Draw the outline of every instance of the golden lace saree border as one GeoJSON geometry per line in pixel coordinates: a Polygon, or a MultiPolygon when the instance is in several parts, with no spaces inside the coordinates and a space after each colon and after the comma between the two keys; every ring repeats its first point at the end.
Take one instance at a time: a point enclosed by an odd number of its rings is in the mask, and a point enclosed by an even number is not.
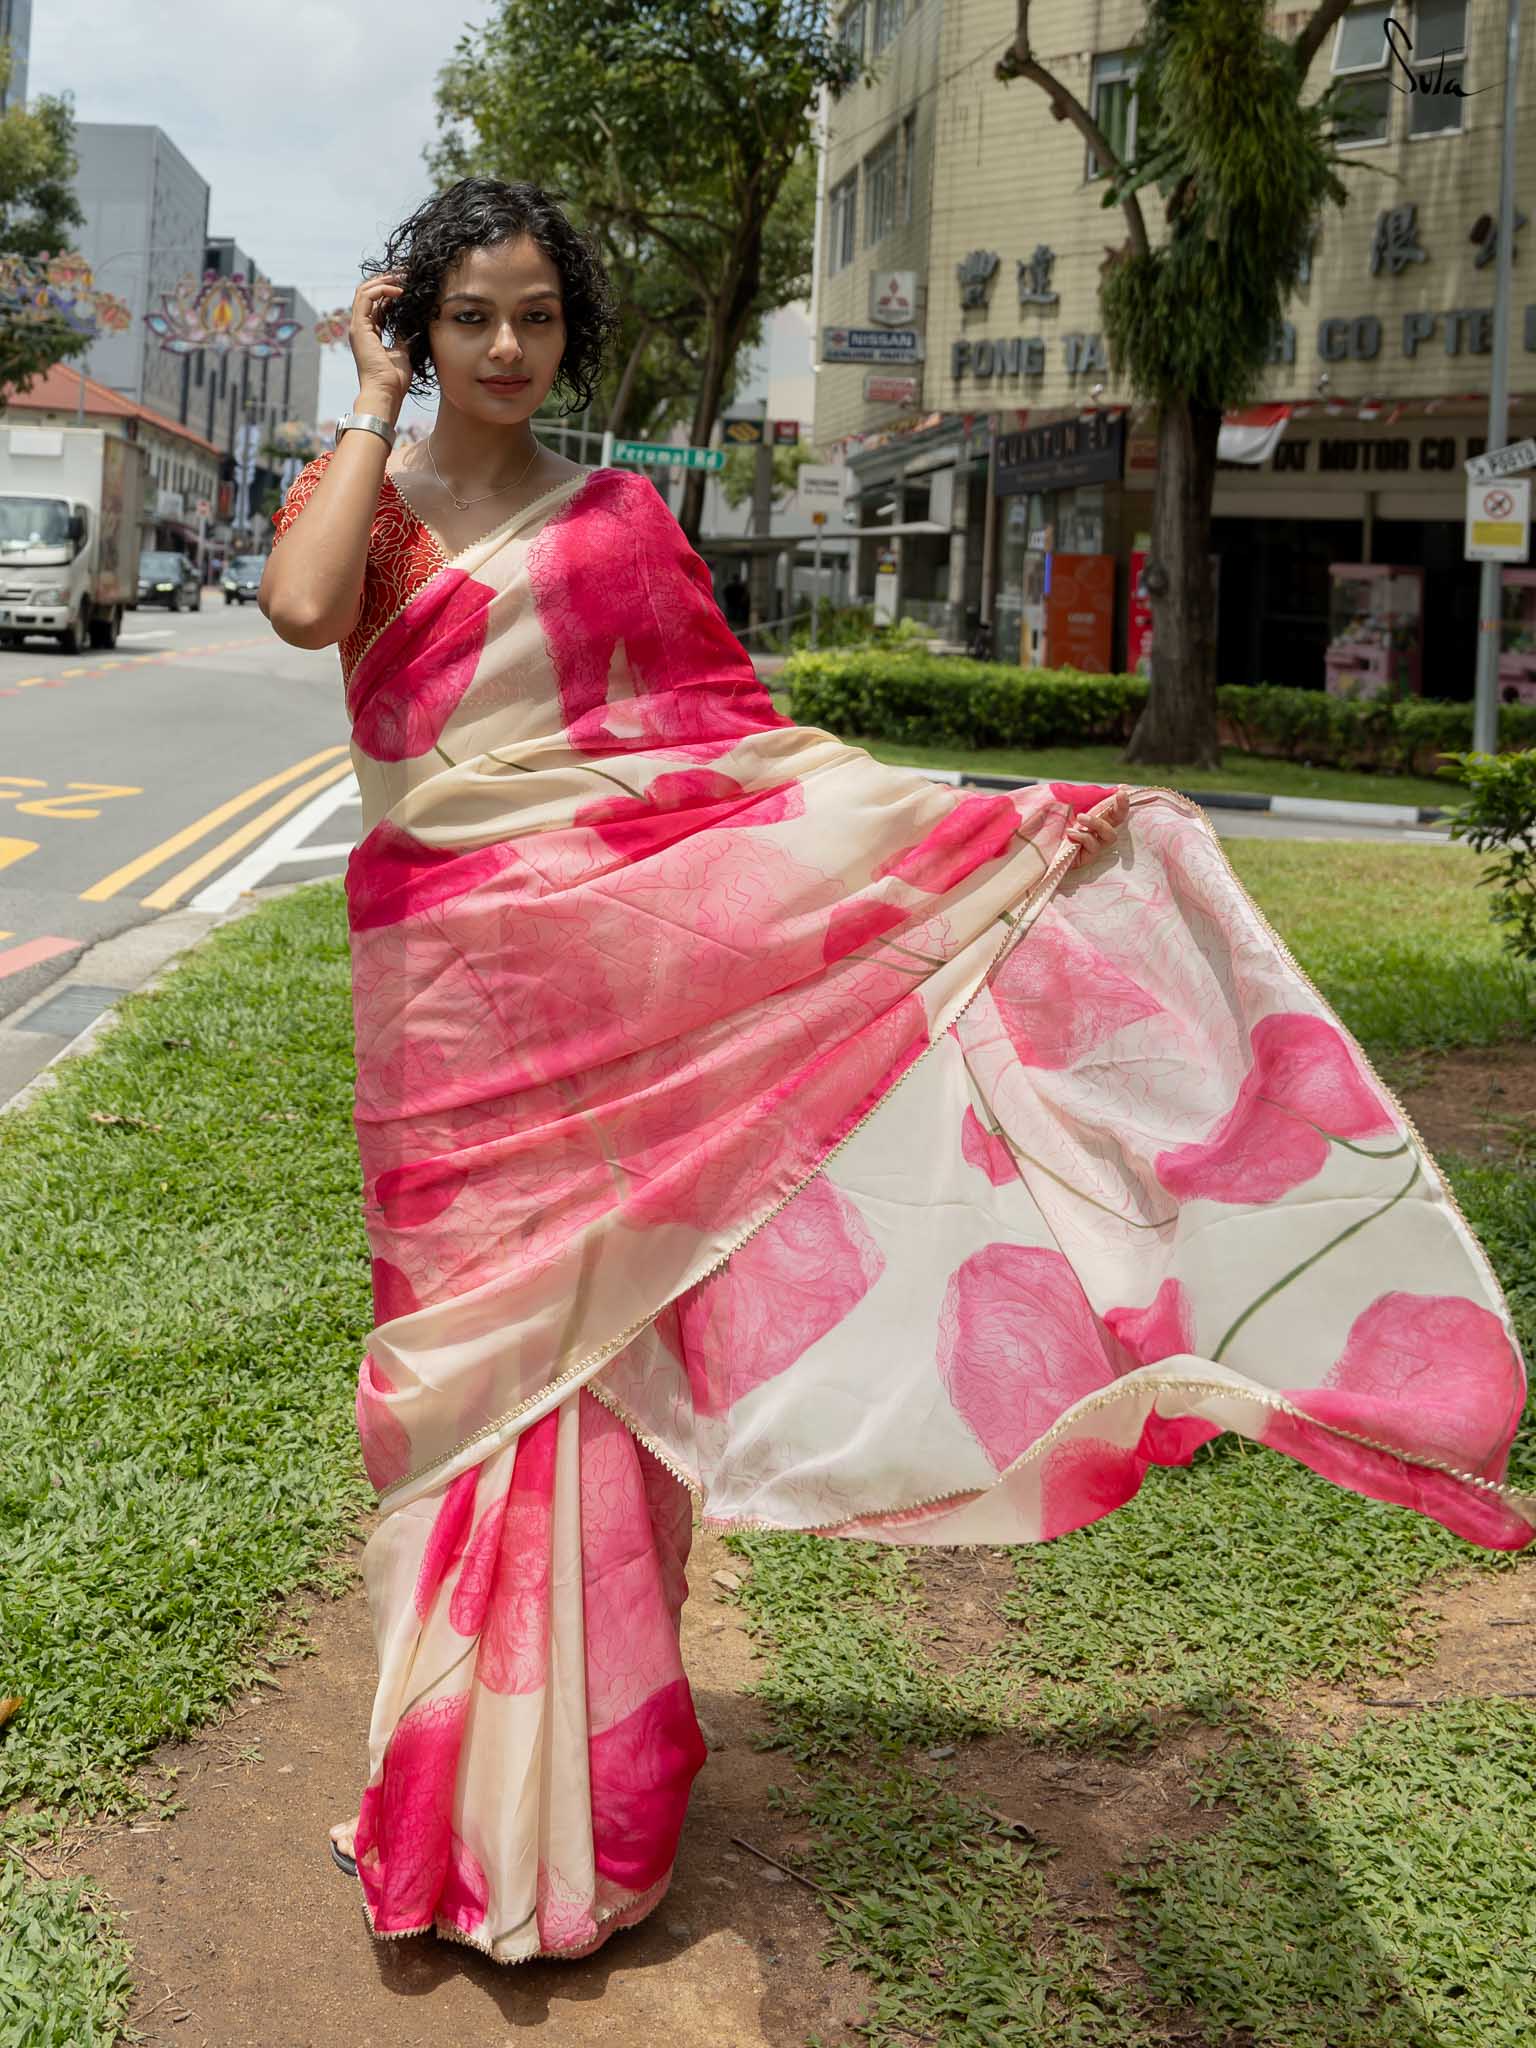
{"type": "MultiPolygon", "coordinates": [[[[706,1267],[690,1277],[661,1303],[546,1384],[539,1392],[473,1433],[447,1453],[412,1472],[379,1495],[379,1512],[388,1513],[424,1480],[438,1474],[445,1480],[462,1468],[466,1453],[484,1444],[491,1455],[491,1441],[518,1421],[529,1427],[577,1385],[590,1378],[659,1316],[672,1302],[716,1273],[818,1175],[921,1063],[991,980],[1003,959],[1037,917],[1077,859],[1076,843],[1066,840],[1025,891],[1017,909],[998,913],[1008,930],[972,990],[938,1018],[923,1049],[864,1115],[840,1137],[805,1175],[706,1267]]],[[[688,1485],[667,1459],[667,1468],[688,1485]]]]}
{"type": "Polygon", "coordinates": [[[497,1955],[495,1945],[455,1927],[434,1921],[412,1928],[380,1932],[376,1927],[365,1895],[361,1901],[363,1915],[370,1937],[379,1942],[410,1939],[431,1934],[440,1939],[471,1947],[504,1968],[538,1960],[579,1961],[595,1953],[612,1935],[648,1917],[668,1891],[674,1872],[670,1867],[664,1876],[646,1890],[593,1916],[597,1932],[592,1940],[577,1948],[555,1949],[535,1948],[518,1955],[497,1955]]]}

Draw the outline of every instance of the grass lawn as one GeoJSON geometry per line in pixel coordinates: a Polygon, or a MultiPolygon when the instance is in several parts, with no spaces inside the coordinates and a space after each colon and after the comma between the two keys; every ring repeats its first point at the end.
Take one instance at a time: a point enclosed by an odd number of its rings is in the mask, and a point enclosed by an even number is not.
{"type": "MultiPolygon", "coordinates": [[[[1220,770],[1187,767],[1131,771],[1121,759],[1119,747],[1064,747],[1040,751],[1000,748],[970,750],[912,745],[862,738],[855,742],[878,759],[901,765],[1058,780],[1110,783],[1137,781],[1197,793],[1201,790],[1312,797],[1339,800],[1446,807],[1460,800],[1459,784],[1415,775],[1383,775],[1269,759],[1227,750],[1220,770]]],[[[788,690],[770,692],[776,709],[792,717],[788,690]]]]}
{"type": "MultiPolygon", "coordinates": [[[[786,1538],[734,1539],[753,1567],[744,1597],[771,1661],[765,1686],[778,1740],[801,1764],[811,1877],[828,1885],[829,1940],[871,1977],[871,2044],[1006,2042],[1032,2012],[1053,2042],[1151,2048],[1185,1978],[1217,2044],[1246,2027],[1269,2048],[1505,2048],[1536,2025],[1536,1997],[1489,1930],[1496,1909],[1524,1929],[1532,1807],[1519,1805],[1533,1728],[1520,1702],[1490,1702],[1336,1748],[1267,1749],[1266,1704],[1300,1681],[1406,1671],[1427,1649],[1405,1619],[1447,1570],[1510,1571],[1417,1518],[1344,1495],[1284,1461],[1220,1442],[1096,1527],[1053,1544],[997,1554],[999,1639],[961,1670],[927,1654],[921,1574],[902,1551],[786,1538]],[[1172,1718],[1226,1731],[1222,1829],[1133,1875],[1112,1931],[1137,1957],[1135,1982],[1111,1959],[1111,1936],[1064,1913],[1046,1885],[1050,1856],[978,1809],[962,1769],[1002,1734],[1065,1758],[1143,1752],[1172,1718]],[[1342,1929],[1353,1926],[1381,1964],[1340,1987],[1342,1929]],[[1316,1878],[1299,1903],[1263,1876],[1304,1862],[1316,1878]],[[1389,1979],[1410,2001],[1384,2031],[1370,2031],[1389,1979]],[[1286,1772],[1296,1810],[1276,1802],[1276,1771],[1286,1772]]],[[[161,1799],[134,1766],[303,1647],[272,1636],[276,1600],[330,1578],[340,1539],[370,1499],[356,1448],[351,1391],[371,1308],[354,1139],[347,947],[340,885],[300,890],[215,933],[25,1110],[0,1117],[0,1257],[7,1275],[6,1341],[0,1355],[0,1690],[25,1702],[0,1733],[0,2048],[74,2048],[117,2041],[127,1994],[121,1937],[109,1919],[31,1874],[20,1852],[81,1816],[129,1814],[161,1799]]],[[[1379,1048],[1474,1037],[1491,1002],[1504,1032],[1527,1015],[1488,935],[1472,858],[1456,848],[1243,843],[1232,849],[1240,872],[1350,1022],[1379,1048]]],[[[1460,1197],[1536,1336],[1536,1191],[1516,1172],[1483,1166],[1458,1176],[1460,1197]]]]}

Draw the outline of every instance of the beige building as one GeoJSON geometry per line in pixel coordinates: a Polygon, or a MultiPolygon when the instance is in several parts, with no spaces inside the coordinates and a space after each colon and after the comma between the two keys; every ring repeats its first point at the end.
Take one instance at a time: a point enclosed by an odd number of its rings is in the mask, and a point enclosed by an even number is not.
{"type": "MultiPolygon", "coordinates": [[[[960,638],[977,615],[992,616],[1001,659],[1040,654],[1050,561],[1059,556],[1108,556],[1114,569],[1108,661],[1132,659],[1132,554],[1151,522],[1152,426],[1109,365],[1098,304],[1101,264],[1126,233],[1083,139],[1028,81],[997,82],[993,68],[1013,29],[1014,0],[854,0],[839,22],[879,68],[879,79],[828,103],[816,271],[816,442],[848,460],[864,526],[896,529],[861,545],[859,588],[960,638]],[[870,348],[889,274],[908,273],[909,338],[896,349],[870,348]],[[890,363],[838,360],[845,353],[889,355],[890,363]],[[828,328],[864,331],[848,348],[828,328]]],[[[1402,0],[1352,7],[1312,64],[1310,90],[1347,77],[1356,103],[1347,207],[1328,212],[1275,343],[1262,411],[1225,429],[1215,509],[1224,680],[1321,681],[1335,563],[1391,564],[1423,572],[1423,687],[1437,695],[1471,691],[1477,571],[1462,560],[1466,456],[1480,448],[1489,379],[1504,50],[1504,0],[1402,0]]],[[[1141,0],[1034,0],[1036,54],[1097,116],[1112,142],[1134,150],[1133,40],[1146,16],[1141,0]]],[[[1511,438],[1536,420],[1536,211],[1515,242],[1511,438]]],[[[1536,193],[1536,54],[1521,57],[1518,190],[1536,193]]],[[[1293,36],[1308,10],[1278,7],[1276,32],[1293,36]]],[[[1143,197],[1154,239],[1160,228],[1156,190],[1143,197]]]]}

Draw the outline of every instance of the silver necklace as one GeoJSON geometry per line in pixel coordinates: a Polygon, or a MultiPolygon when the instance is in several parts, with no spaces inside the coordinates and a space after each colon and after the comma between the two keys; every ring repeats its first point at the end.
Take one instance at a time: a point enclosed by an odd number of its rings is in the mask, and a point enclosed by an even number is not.
{"type": "Polygon", "coordinates": [[[514,482],[495,491],[470,499],[459,498],[446,483],[437,467],[432,449],[432,437],[429,432],[426,442],[429,460],[438,482],[449,496],[456,508],[462,509],[504,494],[516,488],[522,481],[541,452],[541,446],[535,438],[533,452],[523,470],[514,482]]]}

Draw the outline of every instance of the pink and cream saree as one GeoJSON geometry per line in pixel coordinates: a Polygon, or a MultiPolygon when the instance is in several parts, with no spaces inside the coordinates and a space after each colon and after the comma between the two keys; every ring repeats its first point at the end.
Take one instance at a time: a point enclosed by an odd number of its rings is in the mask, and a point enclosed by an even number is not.
{"type": "MultiPolygon", "coordinates": [[[[1118,848],[1075,873],[1066,824],[1107,792],[1060,786],[987,794],[942,785],[777,715],[712,599],[707,572],[644,477],[601,468],[569,481],[451,560],[385,479],[360,626],[341,650],[365,827],[346,872],[357,1043],[356,1119],[376,1298],[356,1412],[382,1519],[364,1560],[381,1664],[357,1854],[370,1927],[381,1937],[434,1929],[503,1959],[583,1955],[662,1896],[703,1749],[677,1647],[694,1504],[706,1523],[933,1544],[1046,1540],[1104,1516],[1221,1431],[1238,1431],[1367,1496],[1414,1507],[1482,1546],[1517,1549],[1536,1534],[1536,1503],[1501,1484],[1526,1385],[1507,1310],[1485,1257],[1403,1114],[1239,887],[1200,810],[1167,792],[1137,791],[1118,848]]],[[[276,523],[295,519],[325,457],[299,479],[276,523]]]]}

